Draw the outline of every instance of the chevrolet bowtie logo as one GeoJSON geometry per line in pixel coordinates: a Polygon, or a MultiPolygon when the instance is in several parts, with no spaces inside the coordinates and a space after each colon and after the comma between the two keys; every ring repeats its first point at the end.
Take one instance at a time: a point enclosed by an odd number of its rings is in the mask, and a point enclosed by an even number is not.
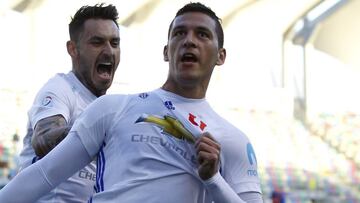
{"type": "Polygon", "coordinates": [[[158,126],[163,129],[164,132],[177,138],[189,141],[191,143],[195,143],[195,139],[193,135],[185,128],[181,122],[174,118],[166,115],[162,118],[155,116],[144,114],[138,118],[135,123],[144,122],[152,123],[157,125],[158,126]]]}

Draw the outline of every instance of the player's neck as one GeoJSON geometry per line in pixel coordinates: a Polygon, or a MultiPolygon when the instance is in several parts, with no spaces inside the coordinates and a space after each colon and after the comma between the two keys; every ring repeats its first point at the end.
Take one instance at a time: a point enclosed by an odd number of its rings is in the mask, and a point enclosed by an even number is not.
{"type": "Polygon", "coordinates": [[[174,83],[167,81],[162,87],[162,89],[176,94],[183,97],[193,99],[200,99],[205,98],[207,87],[198,85],[196,86],[183,86],[177,85],[174,83]]]}

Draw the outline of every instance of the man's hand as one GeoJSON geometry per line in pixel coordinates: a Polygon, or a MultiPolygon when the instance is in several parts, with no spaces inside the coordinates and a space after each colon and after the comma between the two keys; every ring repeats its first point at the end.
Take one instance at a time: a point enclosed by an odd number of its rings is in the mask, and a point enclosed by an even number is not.
{"type": "Polygon", "coordinates": [[[206,180],[210,178],[217,173],[219,165],[220,155],[220,144],[216,142],[214,138],[208,132],[204,132],[202,136],[198,138],[195,144],[195,148],[197,153],[197,158],[199,166],[198,167],[198,171],[199,175],[202,180],[206,180]]]}

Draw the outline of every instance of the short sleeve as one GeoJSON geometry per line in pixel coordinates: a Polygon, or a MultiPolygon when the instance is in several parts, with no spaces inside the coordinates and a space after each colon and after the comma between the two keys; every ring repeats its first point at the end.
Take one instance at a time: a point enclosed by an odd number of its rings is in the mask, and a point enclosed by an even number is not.
{"type": "Polygon", "coordinates": [[[258,175],[257,166],[257,161],[255,152],[253,147],[249,140],[241,131],[237,130],[233,130],[232,134],[228,136],[221,144],[222,148],[221,167],[220,173],[228,183],[235,191],[236,193],[251,192],[257,192],[261,193],[260,180],[258,175]]]}
{"type": "Polygon", "coordinates": [[[62,115],[68,123],[70,117],[70,113],[72,110],[71,100],[72,101],[74,96],[72,92],[67,83],[59,77],[54,77],[47,82],[41,89],[36,96],[33,104],[29,111],[29,116],[31,123],[31,127],[34,128],[37,122],[42,119],[48,117],[56,115],[62,115]]]}

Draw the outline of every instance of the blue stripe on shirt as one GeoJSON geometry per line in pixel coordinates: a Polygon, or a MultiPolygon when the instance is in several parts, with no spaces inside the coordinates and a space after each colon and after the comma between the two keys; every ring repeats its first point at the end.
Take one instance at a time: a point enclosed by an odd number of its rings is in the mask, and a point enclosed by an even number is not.
{"type": "Polygon", "coordinates": [[[96,187],[95,191],[98,193],[99,192],[104,191],[104,185],[103,178],[105,167],[105,158],[103,148],[106,144],[104,143],[102,147],[100,148],[97,159],[97,166],[96,183],[96,187]]]}

